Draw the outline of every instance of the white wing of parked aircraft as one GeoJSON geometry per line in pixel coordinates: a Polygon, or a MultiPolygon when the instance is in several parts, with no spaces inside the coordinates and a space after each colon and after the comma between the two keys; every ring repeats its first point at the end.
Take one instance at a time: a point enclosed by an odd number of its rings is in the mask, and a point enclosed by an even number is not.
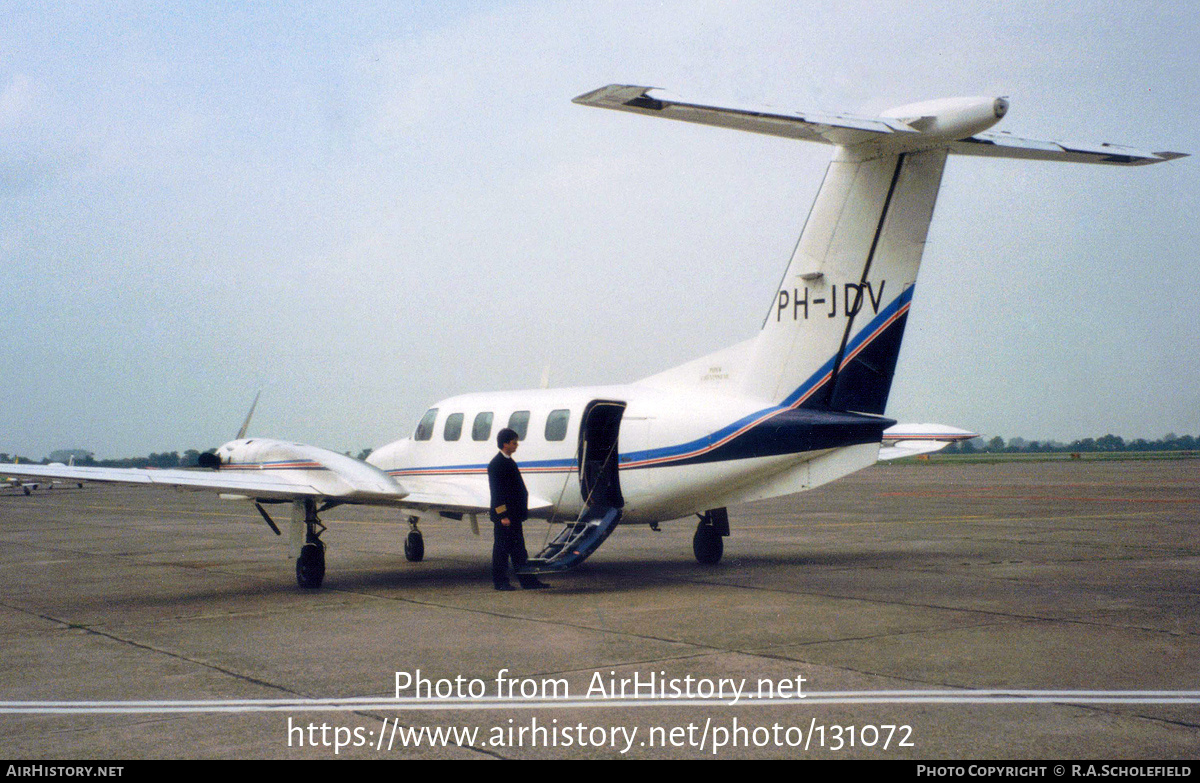
{"type": "Polygon", "coordinates": [[[805,491],[894,456],[929,451],[974,433],[920,431],[884,415],[927,233],[948,155],[969,155],[1134,166],[1173,160],[1183,155],[1112,145],[1029,140],[989,131],[1010,108],[1004,97],[951,98],[897,107],[877,117],[710,105],[681,99],[652,87],[611,85],[575,98],[578,104],[833,145],[833,159],[757,336],[635,383],[625,385],[468,394],[439,401],[426,412],[412,435],[378,448],[363,462],[318,447],[244,436],[223,445],[199,472],[0,465],[0,473],[162,484],[239,495],[251,500],[277,533],[263,503],[290,501],[297,580],[303,588],[320,586],[325,570],[318,510],[349,502],[402,508],[413,526],[404,547],[409,560],[421,560],[425,546],[415,522],[426,517],[484,513],[490,503],[486,474],[497,430],[506,424],[521,436],[520,462],[534,516],[567,521],[559,534],[530,562],[529,571],[565,570],[585,560],[618,524],[651,524],[695,514],[699,520],[692,546],[700,563],[718,563],[729,531],[727,505],[805,491]]]}

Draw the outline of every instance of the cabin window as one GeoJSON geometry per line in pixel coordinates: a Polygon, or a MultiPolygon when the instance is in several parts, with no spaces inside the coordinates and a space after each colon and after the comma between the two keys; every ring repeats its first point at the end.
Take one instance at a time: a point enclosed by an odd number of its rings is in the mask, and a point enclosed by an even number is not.
{"type": "Polygon", "coordinates": [[[464,413],[454,413],[447,417],[444,428],[444,439],[447,441],[455,441],[459,440],[461,436],[464,418],[464,413]]]}
{"type": "Polygon", "coordinates": [[[560,441],[565,440],[570,412],[567,408],[551,411],[547,418],[545,430],[545,437],[547,441],[560,441]]]}
{"type": "Polygon", "coordinates": [[[420,421],[417,427],[413,438],[418,441],[426,441],[431,439],[438,410],[437,408],[431,408],[425,414],[420,421]]]}
{"type": "Polygon", "coordinates": [[[493,412],[481,412],[475,418],[472,431],[472,438],[476,441],[485,441],[490,440],[493,417],[493,412]]]}
{"type": "Polygon", "coordinates": [[[519,440],[524,440],[526,437],[530,415],[530,411],[516,411],[510,417],[508,423],[508,427],[516,432],[519,440]]]}

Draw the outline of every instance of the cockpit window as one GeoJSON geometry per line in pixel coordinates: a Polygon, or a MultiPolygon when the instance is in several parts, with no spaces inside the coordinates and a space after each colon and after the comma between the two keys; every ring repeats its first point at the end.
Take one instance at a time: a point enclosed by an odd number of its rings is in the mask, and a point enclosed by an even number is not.
{"type": "Polygon", "coordinates": [[[476,441],[485,441],[490,440],[493,417],[493,412],[481,412],[475,418],[472,431],[472,438],[476,441]]]}
{"type": "Polygon", "coordinates": [[[545,430],[545,436],[547,441],[561,441],[565,439],[569,420],[570,409],[559,409],[551,412],[547,418],[545,430]]]}
{"type": "Polygon", "coordinates": [[[414,434],[414,440],[419,441],[426,441],[431,439],[433,432],[438,410],[437,408],[431,408],[424,415],[418,425],[414,434]]]}
{"type": "Polygon", "coordinates": [[[459,440],[461,436],[464,418],[464,413],[454,413],[447,417],[444,428],[444,439],[447,441],[455,441],[459,440]]]}
{"type": "Polygon", "coordinates": [[[512,413],[508,422],[508,427],[516,432],[519,440],[524,440],[526,437],[530,416],[530,411],[517,411],[512,413]]]}

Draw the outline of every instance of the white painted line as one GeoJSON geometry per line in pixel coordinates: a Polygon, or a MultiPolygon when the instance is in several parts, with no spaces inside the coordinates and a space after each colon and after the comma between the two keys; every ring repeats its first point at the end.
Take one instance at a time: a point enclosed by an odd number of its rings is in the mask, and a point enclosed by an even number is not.
{"type": "Polygon", "coordinates": [[[1200,705],[1200,691],[1134,690],[944,690],[846,691],[810,692],[803,698],[742,698],[735,703],[729,699],[716,699],[644,697],[573,699],[454,698],[434,699],[409,697],[395,698],[323,698],[200,700],[91,701],[0,701],[0,714],[117,714],[399,711],[506,710],[660,707],[702,707],[795,706],[837,704],[1169,704],[1200,705]]]}

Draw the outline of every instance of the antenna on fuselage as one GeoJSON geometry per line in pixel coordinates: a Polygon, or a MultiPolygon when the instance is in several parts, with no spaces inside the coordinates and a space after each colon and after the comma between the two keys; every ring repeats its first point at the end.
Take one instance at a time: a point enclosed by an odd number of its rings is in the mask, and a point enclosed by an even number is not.
{"type": "Polygon", "coordinates": [[[261,394],[261,388],[256,394],[248,413],[239,430],[235,439],[236,440],[240,440],[245,438],[248,428],[250,422],[258,401],[261,394]]]}

